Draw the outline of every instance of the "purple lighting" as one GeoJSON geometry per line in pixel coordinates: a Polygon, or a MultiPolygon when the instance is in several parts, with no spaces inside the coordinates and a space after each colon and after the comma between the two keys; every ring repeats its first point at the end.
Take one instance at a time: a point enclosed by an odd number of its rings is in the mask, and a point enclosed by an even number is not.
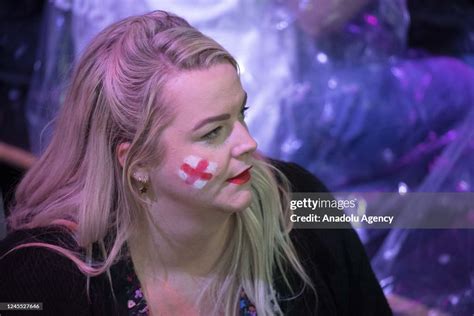
{"type": "Polygon", "coordinates": [[[365,17],[364,18],[367,24],[369,24],[373,26],[377,26],[378,24],[378,20],[375,16],[367,14],[363,16],[365,17]]]}

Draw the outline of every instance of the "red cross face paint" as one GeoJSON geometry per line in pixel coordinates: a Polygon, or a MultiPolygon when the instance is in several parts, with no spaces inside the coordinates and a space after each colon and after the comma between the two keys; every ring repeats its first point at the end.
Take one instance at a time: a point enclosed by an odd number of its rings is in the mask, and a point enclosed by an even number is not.
{"type": "Polygon", "coordinates": [[[178,173],[180,178],[184,180],[186,184],[191,185],[197,189],[202,189],[213,177],[215,173],[217,168],[217,164],[213,162],[209,162],[208,160],[200,158],[192,155],[185,158],[183,164],[182,164],[178,173]]]}

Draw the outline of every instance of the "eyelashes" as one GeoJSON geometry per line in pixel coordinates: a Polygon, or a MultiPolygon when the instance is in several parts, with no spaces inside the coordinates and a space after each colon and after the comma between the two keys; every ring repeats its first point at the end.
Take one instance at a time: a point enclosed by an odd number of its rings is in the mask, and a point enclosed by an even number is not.
{"type": "MultiPolygon", "coordinates": [[[[207,141],[211,141],[217,139],[221,134],[224,129],[224,127],[222,126],[218,126],[200,138],[203,140],[207,141]]],[[[241,110],[239,114],[239,120],[244,121],[244,120],[246,116],[246,112],[248,111],[249,107],[250,106],[242,106],[241,110]]]]}
{"type": "Polygon", "coordinates": [[[219,126],[217,127],[208,133],[203,136],[202,139],[205,140],[211,140],[215,139],[219,136],[222,129],[222,126],[219,126]]]}
{"type": "Polygon", "coordinates": [[[242,119],[245,119],[246,115],[247,110],[248,112],[249,106],[244,106],[241,108],[240,115],[242,119]]]}

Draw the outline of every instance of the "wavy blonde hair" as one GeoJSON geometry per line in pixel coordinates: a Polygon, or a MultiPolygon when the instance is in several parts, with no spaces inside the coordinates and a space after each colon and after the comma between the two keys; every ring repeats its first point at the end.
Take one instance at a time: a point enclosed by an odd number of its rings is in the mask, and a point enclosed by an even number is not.
{"type": "MultiPolygon", "coordinates": [[[[54,225],[66,226],[77,243],[84,251],[83,255],[56,245],[41,243],[24,244],[16,248],[28,246],[44,246],[70,258],[88,279],[106,272],[111,283],[110,267],[124,255],[121,250],[129,238],[138,231],[137,218],[149,218],[145,201],[141,198],[138,185],[132,176],[133,170],[141,166],[158,166],[166,150],[160,144],[160,134],[173,117],[172,109],[164,104],[163,87],[170,77],[178,72],[196,69],[205,69],[219,63],[230,63],[238,70],[237,62],[224,48],[189,25],[184,19],[163,11],[156,11],[144,15],[127,18],[108,27],[94,38],[77,64],[57,123],[55,135],[45,152],[20,183],[15,196],[16,204],[8,221],[9,231],[54,225]],[[123,142],[131,142],[123,168],[117,158],[117,145],[123,142]],[[100,246],[102,258],[91,258],[94,243],[100,246]]],[[[236,315],[240,290],[242,286],[250,300],[255,304],[259,315],[273,315],[281,313],[273,287],[274,272],[279,270],[285,279],[285,283],[291,289],[290,282],[284,277],[288,267],[294,270],[308,286],[314,289],[300,262],[289,237],[290,228],[287,204],[288,184],[284,175],[262,159],[256,159],[253,170],[253,201],[248,209],[236,214],[236,226],[217,274],[206,290],[217,303],[215,314],[236,315]],[[281,180],[278,185],[274,173],[278,173],[281,180]]]]}

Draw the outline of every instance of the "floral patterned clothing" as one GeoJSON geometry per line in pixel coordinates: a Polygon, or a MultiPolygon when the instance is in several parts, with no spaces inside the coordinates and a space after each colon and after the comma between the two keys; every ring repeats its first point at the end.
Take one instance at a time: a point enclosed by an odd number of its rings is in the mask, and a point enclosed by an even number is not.
{"type": "MultiPolygon", "coordinates": [[[[126,292],[128,312],[128,316],[138,316],[149,315],[149,308],[142,291],[140,282],[133,268],[133,264],[130,258],[128,258],[126,264],[125,282],[126,286],[126,292]]],[[[240,294],[239,305],[240,316],[257,316],[256,308],[253,304],[248,298],[243,289],[242,289],[240,294]]]]}

